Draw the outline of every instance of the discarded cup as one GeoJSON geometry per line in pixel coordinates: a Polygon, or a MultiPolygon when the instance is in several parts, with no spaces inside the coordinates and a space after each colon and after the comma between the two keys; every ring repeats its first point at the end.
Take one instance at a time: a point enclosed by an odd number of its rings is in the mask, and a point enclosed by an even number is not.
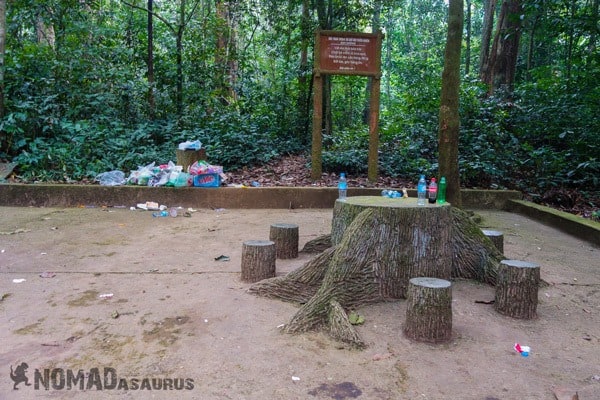
{"type": "Polygon", "coordinates": [[[518,343],[515,343],[514,347],[515,351],[516,351],[522,355],[520,356],[527,357],[528,357],[530,353],[531,350],[529,346],[523,346],[518,343]]]}

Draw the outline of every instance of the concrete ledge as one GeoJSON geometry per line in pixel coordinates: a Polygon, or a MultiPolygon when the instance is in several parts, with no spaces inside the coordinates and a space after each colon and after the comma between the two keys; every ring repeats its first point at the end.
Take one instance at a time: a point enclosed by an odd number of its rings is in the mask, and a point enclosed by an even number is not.
{"type": "MultiPolygon", "coordinates": [[[[138,203],[153,201],[170,206],[176,206],[200,208],[268,208],[275,209],[298,208],[332,208],[337,196],[337,189],[324,187],[287,187],[243,188],[226,187],[212,188],[180,188],[133,186],[68,185],[63,184],[0,184],[0,206],[72,207],[89,206],[133,206],[138,203]]],[[[521,198],[520,192],[514,191],[462,190],[463,207],[475,209],[504,209],[508,200],[521,198]]],[[[349,188],[348,196],[379,196],[382,189],[378,188],[349,188]]],[[[408,190],[409,196],[416,197],[416,190],[408,190]]]]}
{"type": "Polygon", "coordinates": [[[553,209],[552,208],[521,200],[510,200],[505,210],[521,214],[551,226],[578,238],[589,242],[600,247],[600,223],[582,218],[575,215],[553,209]]]}

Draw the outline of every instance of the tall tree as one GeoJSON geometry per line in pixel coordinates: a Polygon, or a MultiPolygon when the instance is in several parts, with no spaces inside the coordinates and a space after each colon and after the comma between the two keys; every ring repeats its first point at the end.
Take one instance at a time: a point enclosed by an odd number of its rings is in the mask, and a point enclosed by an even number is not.
{"type": "MultiPolygon", "coordinates": [[[[3,118],[5,114],[4,103],[4,93],[5,89],[4,85],[5,65],[5,57],[6,35],[6,0],[0,0],[0,118],[3,118]]],[[[0,132],[0,149],[2,149],[2,137],[4,133],[0,132]]]]}
{"type": "Polygon", "coordinates": [[[466,37],[465,60],[465,75],[468,75],[470,73],[471,57],[472,21],[472,0],[466,0],[466,11],[467,9],[466,18],[466,37]]]}
{"type": "Polygon", "coordinates": [[[494,19],[497,1],[498,0],[484,0],[484,18],[482,32],[480,55],[479,75],[481,80],[485,81],[489,70],[490,46],[494,23],[494,19]]]}
{"type": "Polygon", "coordinates": [[[147,69],[148,91],[148,101],[149,115],[151,120],[153,120],[155,116],[155,108],[154,85],[154,64],[153,41],[154,36],[153,25],[153,0],[148,0],[147,5],[148,9],[147,22],[147,33],[148,37],[147,54],[147,69]]]}
{"type": "Polygon", "coordinates": [[[217,44],[215,62],[218,68],[222,71],[223,75],[221,91],[222,101],[227,104],[238,99],[235,88],[237,73],[237,63],[235,55],[236,41],[235,23],[230,8],[229,2],[220,0],[216,0],[216,15],[218,23],[217,36],[217,44]]]}
{"type": "Polygon", "coordinates": [[[445,176],[447,183],[447,199],[453,206],[462,207],[462,201],[460,189],[460,182],[458,160],[458,144],[460,127],[459,106],[460,72],[460,67],[463,21],[463,0],[450,0],[449,5],[447,38],[444,56],[444,66],[442,76],[442,84],[439,117],[438,143],[439,159],[439,176],[445,176]]]}
{"type": "Polygon", "coordinates": [[[522,27],[523,8],[520,0],[506,0],[502,4],[495,34],[487,65],[488,65],[484,81],[488,85],[489,93],[493,93],[495,89],[501,88],[505,89],[508,93],[512,92],[515,79],[516,68],[518,56],[519,44],[522,27]]]}

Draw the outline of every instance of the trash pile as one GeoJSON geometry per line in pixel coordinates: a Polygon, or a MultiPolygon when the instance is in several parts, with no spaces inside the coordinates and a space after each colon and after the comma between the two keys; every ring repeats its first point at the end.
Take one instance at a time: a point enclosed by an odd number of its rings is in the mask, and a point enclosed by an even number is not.
{"type": "MultiPolygon", "coordinates": [[[[177,165],[171,161],[165,164],[157,164],[154,162],[144,166],[139,166],[137,170],[131,172],[127,178],[124,172],[117,170],[100,173],[96,176],[96,180],[103,186],[133,185],[159,187],[161,186],[172,187],[186,187],[190,186],[201,187],[220,187],[221,181],[227,179],[221,166],[212,165],[203,160],[199,160],[190,165],[187,171],[183,171],[183,166],[177,165]]],[[[199,149],[201,145],[200,141],[188,142],[180,143],[179,149],[199,149]]]]}

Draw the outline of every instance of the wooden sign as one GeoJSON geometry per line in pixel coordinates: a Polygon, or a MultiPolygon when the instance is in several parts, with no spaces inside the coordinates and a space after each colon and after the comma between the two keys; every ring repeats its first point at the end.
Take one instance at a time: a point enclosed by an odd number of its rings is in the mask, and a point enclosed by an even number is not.
{"type": "Polygon", "coordinates": [[[381,65],[381,44],[383,35],[379,32],[375,34],[352,32],[328,31],[317,31],[315,39],[313,85],[314,90],[313,101],[312,161],[312,167],[311,176],[314,181],[320,179],[322,174],[322,136],[321,127],[322,123],[323,89],[322,74],[363,75],[372,78],[372,82],[369,103],[370,114],[369,123],[369,137],[368,176],[370,181],[376,181],[378,173],[378,150],[379,138],[378,131],[381,65]]]}
{"type": "Polygon", "coordinates": [[[373,75],[379,75],[378,39],[381,37],[374,34],[361,34],[349,32],[333,32],[321,31],[319,35],[319,59],[320,61],[319,72],[330,74],[373,75]]]}

